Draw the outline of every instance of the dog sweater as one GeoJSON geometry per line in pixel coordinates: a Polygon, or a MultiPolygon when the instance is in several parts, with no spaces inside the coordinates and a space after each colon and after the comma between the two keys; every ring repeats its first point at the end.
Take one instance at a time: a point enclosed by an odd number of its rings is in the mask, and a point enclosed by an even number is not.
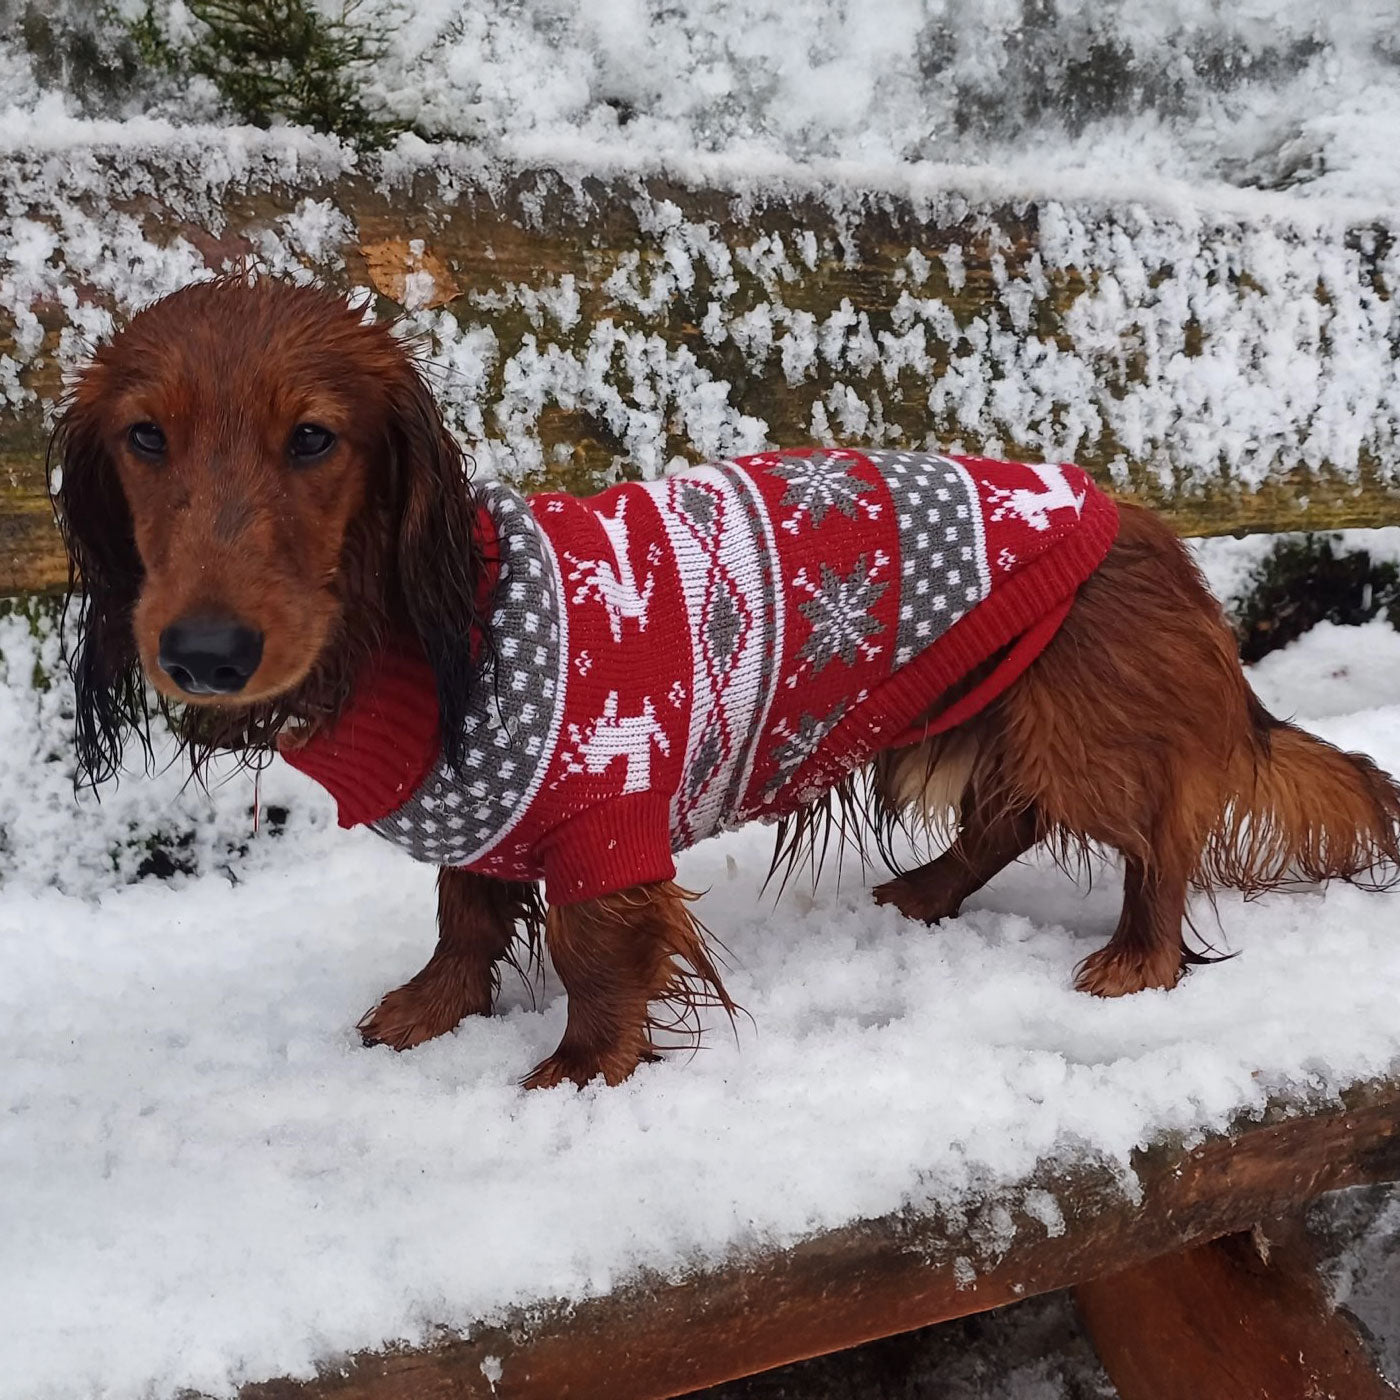
{"type": "Polygon", "coordinates": [[[971,717],[1013,681],[1054,635],[1081,584],[1101,562],[1117,532],[1117,509],[1081,469],[892,451],[817,450],[767,453],[682,471],[655,483],[619,485],[587,500],[552,492],[526,498],[501,483],[476,485],[482,552],[497,572],[457,768],[442,760],[434,679],[422,656],[387,652],[366,669],[336,723],[283,755],[336,796],[343,826],[367,824],[423,861],[509,879],[545,881],[547,899],[564,904],[675,876],[674,853],[726,827],[795,812],[883,749],[913,743],[971,717]],[[991,672],[930,722],[940,696],[988,662],[991,672]]]}

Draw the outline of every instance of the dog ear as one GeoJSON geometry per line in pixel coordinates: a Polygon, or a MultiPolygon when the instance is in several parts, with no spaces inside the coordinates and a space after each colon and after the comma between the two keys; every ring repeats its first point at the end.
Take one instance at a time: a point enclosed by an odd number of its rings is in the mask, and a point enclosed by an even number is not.
{"type": "Polygon", "coordinates": [[[466,458],[444,423],[430,390],[412,362],[407,362],[391,397],[389,431],[397,485],[397,560],[399,581],[407,613],[436,677],[444,758],[451,767],[458,762],[468,698],[476,671],[472,652],[487,636],[477,592],[481,565],[473,524],[475,513],[466,458]]]}
{"type": "Polygon", "coordinates": [[[126,739],[134,730],[149,761],[151,755],[147,695],[132,627],[132,617],[144,574],[134,538],[131,516],[115,470],[90,412],[76,399],[70,402],[55,428],[48,455],[51,500],[69,557],[69,579],[62,635],[63,652],[75,687],[76,785],[98,785],[120,770],[126,739]],[[72,600],[79,599],[74,619],[72,600]]]}

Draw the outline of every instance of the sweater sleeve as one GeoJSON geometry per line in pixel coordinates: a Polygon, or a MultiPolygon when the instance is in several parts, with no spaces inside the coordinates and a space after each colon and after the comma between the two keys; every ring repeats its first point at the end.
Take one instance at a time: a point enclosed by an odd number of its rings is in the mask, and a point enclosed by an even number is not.
{"type": "Polygon", "coordinates": [[[676,869],[669,836],[669,797],[650,791],[621,795],[591,807],[554,828],[535,850],[544,872],[546,901],[553,905],[578,903],[638,885],[674,879],[676,869]]]}

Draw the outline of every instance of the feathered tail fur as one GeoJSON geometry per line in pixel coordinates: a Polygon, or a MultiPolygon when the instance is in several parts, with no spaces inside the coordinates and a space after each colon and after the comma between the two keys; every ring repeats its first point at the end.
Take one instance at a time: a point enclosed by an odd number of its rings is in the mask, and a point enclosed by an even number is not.
{"type": "Polygon", "coordinates": [[[1340,878],[1374,888],[1388,887],[1400,879],[1400,788],[1365,755],[1345,752],[1290,723],[1276,719],[1250,695],[1256,752],[1240,759],[1240,783],[1207,842],[1194,883],[1203,886],[1225,886],[1254,892],[1278,887],[1300,879],[1317,882],[1340,878]]]}

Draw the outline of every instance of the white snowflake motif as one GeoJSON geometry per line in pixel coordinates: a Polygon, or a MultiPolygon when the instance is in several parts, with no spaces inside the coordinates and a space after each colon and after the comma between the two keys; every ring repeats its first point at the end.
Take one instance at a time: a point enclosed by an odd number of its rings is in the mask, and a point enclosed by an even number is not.
{"type": "Polygon", "coordinates": [[[1045,488],[1039,491],[1023,488],[1009,489],[982,482],[995,506],[990,517],[993,521],[1002,521],[1013,515],[1037,532],[1046,532],[1050,526],[1050,512],[1071,508],[1077,516],[1081,513],[1086,493],[1073,490],[1061,467],[1053,465],[1027,465],[1045,488]]]}
{"type": "Polygon", "coordinates": [[[667,697],[672,707],[678,709],[682,707],[688,694],[688,689],[680,680],[676,680],[671,684],[667,697]]]}
{"type": "Polygon", "coordinates": [[[871,610],[886,591],[889,584],[876,578],[889,557],[881,551],[872,566],[866,555],[860,556],[848,578],[825,563],[820,565],[820,583],[813,581],[804,568],[794,579],[794,585],[810,596],[797,607],[813,628],[798,652],[799,659],[811,661],[814,675],[839,656],[847,666],[854,665],[858,653],[870,660],[879,651],[865,640],[885,630],[885,625],[871,615],[871,610]]]}
{"type": "Polygon", "coordinates": [[[1014,551],[1004,546],[999,552],[996,560],[999,571],[1009,572],[1017,561],[1018,557],[1014,551]]]}
{"type": "Polygon", "coordinates": [[[582,650],[574,660],[574,666],[579,675],[586,676],[592,668],[593,660],[588,650],[582,650]]]}
{"type": "Polygon", "coordinates": [[[852,458],[829,452],[815,452],[808,456],[780,456],[769,470],[788,484],[780,505],[797,507],[792,514],[783,518],[782,527],[790,533],[796,533],[801,527],[804,514],[817,527],[821,526],[828,511],[834,509],[855,520],[861,496],[876,489],[873,484],[851,475],[849,470],[855,463],[852,458]]]}
{"type": "Polygon", "coordinates": [[[818,718],[804,713],[799,716],[796,728],[791,726],[785,716],[770,731],[770,737],[776,741],[772,753],[775,771],[765,785],[763,796],[765,801],[770,800],[817,751],[827,736],[840,720],[845,710],[845,702],[839,702],[824,718],[818,718]]]}

